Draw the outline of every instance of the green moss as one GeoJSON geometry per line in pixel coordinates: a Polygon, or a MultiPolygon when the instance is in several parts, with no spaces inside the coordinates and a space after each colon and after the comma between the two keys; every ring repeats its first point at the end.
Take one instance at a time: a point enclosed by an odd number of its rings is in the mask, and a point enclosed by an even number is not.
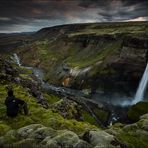
{"type": "Polygon", "coordinates": [[[137,125],[142,128],[144,125],[148,125],[148,120],[142,119],[139,121],[138,121],[137,125]]]}
{"type": "Polygon", "coordinates": [[[141,102],[137,103],[136,105],[134,105],[129,109],[128,114],[129,119],[131,119],[133,121],[138,121],[140,116],[144,114],[148,113],[148,102],[141,102]]]}
{"type": "Polygon", "coordinates": [[[97,62],[103,60],[115,52],[118,51],[119,47],[120,47],[121,43],[119,40],[118,42],[114,42],[110,43],[110,42],[106,44],[100,45],[100,49],[94,48],[93,50],[89,48],[85,48],[80,50],[78,55],[77,51],[76,54],[74,54],[66,59],[66,63],[72,67],[77,67],[81,68],[89,66],[96,63],[97,62]]]}
{"type": "MultiPolygon", "coordinates": [[[[93,126],[84,122],[79,122],[75,120],[67,120],[63,118],[60,114],[52,112],[53,111],[49,109],[45,109],[40,106],[40,104],[37,104],[35,100],[35,98],[29,96],[28,92],[22,87],[18,85],[12,85],[14,90],[15,96],[18,98],[22,99],[27,102],[29,108],[30,114],[26,116],[22,114],[19,114],[16,118],[12,118],[6,117],[6,108],[4,104],[4,102],[6,95],[6,91],[5,86],[1,85],[0,86],[1,93],[0,98],[0,119],[2,123],[6,123],[2,126],[13,128],[11,129],[17,129],[24,126],[35,123],[39,123],[44,125],[48,127],[51,127],[55,129],[67,129],[77,132],[75,133],[80,133],[86,130],[91,128],[95,128],[95,126],[93,126]]],[[[48,98],[53,98],[55,102],[56,97],[51,96],[51,97],[48,98]]],[[[3,130],[4,132],[6,131],[4,130],[3,130]]],[[[7,132],[7,127],[6,130],[7,132]]]]}
{"type": "Polygon", "coordinates": [[[3,141],[6,145],[7,144],[10,143],[8,144],[15,142],[19,139],[19,136],[18,138],[15,130],[11,130],[7,132],[3,138],[4,138],[3,141]]]}
{"type": "Polygon", "coordinates": [[[85,35],[83,34],[87,35],[92,34],[101,35],[108,34],[125,33],[131,33],[136,34],[145,33],[147,32],[148,34],[147,23],[148,22],[133,22],[119,23],[115,22],[117,23],[102,23],[96,24],[98,23],[89,24],[85,29],[78,31],[80,32],[75,32],[68,35],[71,37],[73,37],[79,35],[85,35]]]}
{"type": "Polygon", "coordinates": [[[89,123],[93,125],[97,125],[96,121],[88,112],[84,111],[83,110],[82,115],[84,121],[89,123]]]}
{"type": "Polygon", "coordinates": [[[108,113],[104,111],[97,108],[94,108],[93,110],[96,115],[103,121],[106,122],[107,121],[108,113]]]}
{"type": "Polygon", "coordinates": [[[44,94],[45,99],[47,100],[49,104],[53,104],[59,101],[61,99],[56,96],[52,95],[44,94]]]}
{"type": "Polygon", "coordinates": [[[147,148],[148,147],[148,143],[146,139],[145,140],[140,137],[138,136],[140,135],[137,135],[132,132],[130,132],[126,133],[128,132],[125,133],[123,132],[119,134],[117,138],[121,141],[125,143],[127,143],[125,144],[129,147],[127,148],[147,148]]]}
{"type": "Polygon", "coordinates": [[[0,136],[2,136],[8,131],[11,129],[10,126],[9,126],[5,123],[1,121],[0,122],[0,136]]]}
{"type": "Polygon", "coordinates": [[[20,71],[21,74],[25,74],[28,75],[32,74],[32,70],[28,69],[24,67],[18,67],[20,71]]]}
{"type": "Polygon", "coordinates": [[[32,148],[33,147],[38,148],[43,147],[41,145],[37,143],[34,139],[24,139],[20,141],[17,140],[16,143],[14,140],[15,143],[12,144],[12,147],[16,148],[20,148],[24,147],[24,146],[28,148],[32,148]]]}
{"type": "Polygon", "coordinates": [[[32,78],[27,76],[29,75],[27,74],[20,74],[19,76],[24,79],[32,80],[32,78]]]}

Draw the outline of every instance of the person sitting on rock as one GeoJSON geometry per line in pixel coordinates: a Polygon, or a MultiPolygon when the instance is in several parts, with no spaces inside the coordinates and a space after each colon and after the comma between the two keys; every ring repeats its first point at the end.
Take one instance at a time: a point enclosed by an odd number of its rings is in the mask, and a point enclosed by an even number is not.
{"type": "Polygon", "coordinates": [[[7,108],[7,116],[12,117],[16,117],[20,111],[21,107],[22,109],[23,107],[24,113],[26,116],[28,114],[28,110],[27,103],[24,101],[20,99],[16,98],[15,97],[13,93],[13,90],[11,89],[9,90],[8,91],[8,96],[6,97],[5,104],[7,108]]]}

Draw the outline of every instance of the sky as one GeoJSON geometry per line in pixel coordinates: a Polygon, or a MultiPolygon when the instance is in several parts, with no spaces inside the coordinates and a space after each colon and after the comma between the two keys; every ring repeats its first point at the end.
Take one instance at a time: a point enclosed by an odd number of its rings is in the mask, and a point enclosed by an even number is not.
{"type": "Polygon", "coordinates": [[[110,22],[133,21],[148,21],[148,0],[0,0],[0,33],[26,32],[36,31],[42,28],[52,26],[65,24],[80,23],[106,22],[110,22]]]}

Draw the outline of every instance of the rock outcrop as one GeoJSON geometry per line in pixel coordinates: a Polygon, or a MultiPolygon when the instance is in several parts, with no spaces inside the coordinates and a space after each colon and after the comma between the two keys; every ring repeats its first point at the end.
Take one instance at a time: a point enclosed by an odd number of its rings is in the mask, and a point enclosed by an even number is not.
{"type": "Polygon", "coordinates": [[[111,135],[104,131],[99,130],[93,131],[89,131],[89,134],[85,133],[81,140],[80,137],[78,135],[71,131],[67,130],[55,130],[49,127],[46,127],[40,124],[31,124],[33,125],[28,125],[30,126],[23,127],[17,130],[12,130],[7,133],[4,136],[0,137],[0,145],[1,147],[5,146],[18,147],[24,147],[22,146],[29,147],[59,147],[63,148],[67,147],[78,148],[91,148],[96,147],[94,148],[105,147],[120,147],[120,145],[119,143],[115,145],[114,145],[113,141],[115,141],[115,137],[112,135],[111,135]]]}
{"type": "Polygon", "coordinates": [[[148,124],[148,114],[144,114],[146,115],[141,116],[139,121],[135,123],[126,125],[124,126],[125,125],[116,124],[105,131],[107,132],[116,136],[116,137],[122,145],[124,147],[144,148],[147,148],[148,147],[147,143],[148,139],[148,132],[147,128],[148,124]]]}
{"type": "Polygon", "coordinates": [[[110,148],[116,148],[114,147],[123,148],[131,147],[140,148],[147,147],[148,125],[148,115],[146,114],[142,116],[141,116],[139,121],[133,124],[125,125],[116,124],[116,125],[109,127],[109,129],[105,130],[96,129],[87,131],[79,135],[69,130],[56,130],[50,127],[47,127],[41,124],[32,124],[21,128],[16,130],[11,130],[9,131],[4,135],[0,137],[0,146],[3,147],[27,147],[59,147],[63,148],[67,147],[80,148],[93,148],[93,147],[97,148],[101,147],[110,148]]]}

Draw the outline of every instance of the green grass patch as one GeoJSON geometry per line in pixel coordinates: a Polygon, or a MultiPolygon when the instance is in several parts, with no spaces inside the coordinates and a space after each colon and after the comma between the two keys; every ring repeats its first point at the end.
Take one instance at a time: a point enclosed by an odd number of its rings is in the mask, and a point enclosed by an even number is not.
{"type": "Polygon", "coordinates": [[[148,102],[141,102],[137,103],[136,105],[134,105],[129,109],[128,114],[129,119],[131,119],[133,121],[138,121],[140,116],[144,114],[148,113],[148,102]]]}
{"type": "Polygon", "coordinates": [[[82,115],[84,121],[89,123],[93,125],[96,125],[97,127],[98,123],[97,125],[96,121],[88,112],[84,111],[83,110],[82,115]]]}
{"type": "MultiPolygon", "coordinates": [[[[4,85],[0,85],[0,115],[1,129],[3,129],[1,133],[2,133],[6,132],[9,128],[12,129],[17,129],[30,124],[37,123],[42,124],[48,127],[51,127],[55,129],[68,129],[73,131],[77,133],[80,133],[86,130],[96,128],[96,127],[90,124],[83,122],[79,122],[75,120],[68,120],[63,118],[60,114],[56,113],[49,109],[44,109],[40,104],[36,103],[36,102],[35,98],[31,97],[26,90],[22,87],[18,85],[13,85],[14,92],[16,97],[21,99],[27,102],[29,108],[30,114],[26,116],[22,114],[20,114],[15,118],[10,118],[6,116],[6,108],[4,104],[5,99],[6,95],[6,90],[4,85]]],[[[54,99],[50,102],[52,103],[58,100],[57,99],[57,98],[53,96],[47,97],[54,99]]]]}

